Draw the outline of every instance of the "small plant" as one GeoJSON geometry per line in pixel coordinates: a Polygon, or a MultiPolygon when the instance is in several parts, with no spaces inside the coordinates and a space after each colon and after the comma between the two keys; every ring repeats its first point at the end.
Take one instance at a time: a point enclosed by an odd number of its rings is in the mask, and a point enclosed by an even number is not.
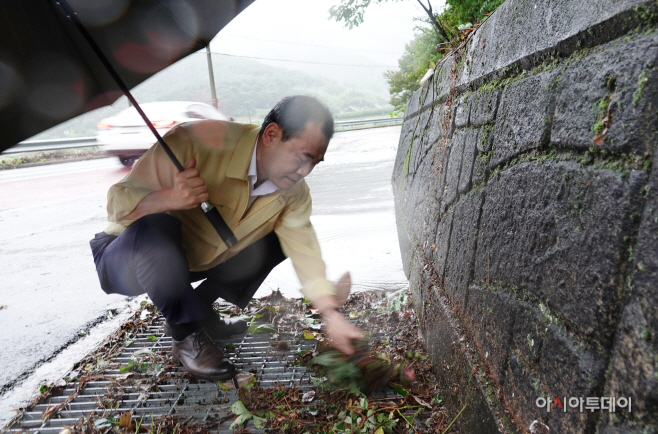
{"type": "Polygon", "coordinates": [[[397,425],[398,421],[394,414],[394,411],[389,411],[388,408],[378,408],[375,406],[370,406],[368,402],[365,398],[360,398],[358,401],[349,406],[347,410],[340,412],[338,416],[338,421],[332,426],[332,432],[337,433],[351,433],[366,434],[373,431],[377,434],[391,433],[393,428],[397,425]]]}

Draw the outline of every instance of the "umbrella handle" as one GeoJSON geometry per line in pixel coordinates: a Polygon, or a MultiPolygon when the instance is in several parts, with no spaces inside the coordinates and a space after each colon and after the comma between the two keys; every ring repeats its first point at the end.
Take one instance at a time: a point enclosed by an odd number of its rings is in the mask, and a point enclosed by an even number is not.
{"type": "MultiPolygon", "coordinates": [[[[87,42],[113,78],[119,87],[130,101],[141,116],[179,172],[184,171],[183,167],[159,133],[157,131],[132,95],[127,86],[118,74],[105,55],[81,22],[67,0],[52,0],[55,5],[62,7],[66,14],[73,22],[87,42]]],[[[238,240],[219,213],[215,206],[208,202],[204,202],[200,207],[221,238],[229,248],[235,245],[238,240]]]]}
{"type": "Polygon", "coordinates": [[[238,240],[225,222],[214,205],[208,201],[206,201],[200,205],[206,217],[211,223],[227,246],[229,248],[237,244],[238,240]]]}

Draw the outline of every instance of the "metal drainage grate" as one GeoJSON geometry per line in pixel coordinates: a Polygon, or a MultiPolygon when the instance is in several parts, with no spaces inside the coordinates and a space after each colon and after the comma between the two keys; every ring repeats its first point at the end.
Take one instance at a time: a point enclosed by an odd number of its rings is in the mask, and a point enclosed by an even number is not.
{"type": "MultiPolygon", "coordinates": [[[[168,360],[173,340],[163,334],[163,320],[138,335],[117,357],[113,358],[99,380],[87,382],[72,400],[77,384],[67,385],[61,393],[47,398],[24,413],[21,421],[7,432],[57,433],[94,413],[98,417],[109,412],[116,417],[123,413],[132,412],[133,421],[140,421],[145,426],[151,425],[153,419],[173,414],[183,421],[209,422],[217,428],[219,433],[232,433],[228,428],[233,418],[230,406],[239,399],[236,389],[226,390],[218,383],[195,379],[186,374],[181,366],[168,366],[155,384],[142,377],[132,381],[119,367],[128,367],[132,356],[149,352],[160,355],[162,359],[168,360]],[[42,423],[44,414],[70,399],[49,419],[42,423]],[[108,397],[117,397],[116,404],[109,410],[101,403],[108,397]]],[[[220,342],[238,370],[253,372],[259,385],[266,389],[280,385],[299,388],[302,392],[309,390],[309,377],[304,366],[294,366],[290,363],[296,359],[297,352],[315,349],[315,340],[287,340],[290,349],[282,351],[271,345],[271,334],[256,334],[224,340],[220,342]]],[[[255,428],[249,420],[250,432],[265,432],[255,428]]]]}

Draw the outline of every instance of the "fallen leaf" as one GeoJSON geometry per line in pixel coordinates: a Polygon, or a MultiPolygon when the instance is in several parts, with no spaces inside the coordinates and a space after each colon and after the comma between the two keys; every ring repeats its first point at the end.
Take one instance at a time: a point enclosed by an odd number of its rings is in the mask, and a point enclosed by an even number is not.
{"type": "Polygon", "coordinates": [[[304,335],[304,339],[307,340],[321,339],[322,338],[322,334],[321,333],[313,332],[306,330],[304,330],[303,335],[304,335]]]}
{"type": "Polygon", "coordinates": [[[231,405],[231,410],[234,414],[238,416],[234,421],[229,427],[229,429],[233,429],[236,426],[241,426],[247,421],[254,416],[249,412],[241,401],[237,401],[231,405]]]}
{"type": "Polygon", "coordinates": [[[393,387],[396,393],[400,394],[399,395],[404,397],[405,396],[408,394],[408,391],[401,386],[399,385],[393,385],[393,387]]]}
{"type": "Polygon", "coordinates": [[[112,426],[112,421],[106,418],[100,418],[102,419],[97,419],[94,423],[94,428],[98,429],[112,426]]]}
{"type": "Polygon", "coordinates": [[[384,403],[379,403],[378,406],[380,408],[390,412],[395,411],[398,407],[398,405],[392,402],[382,402],[384,403]]]}
{"type": "Polygon", "coordinates": [[[248,405],[251,403],[251,394],[248,389],[244,387],[240,387],[238,391],[239,400],[244,403],[248,405]]]}
{"type": "Polygon", "coordinates": [[[418,396],[411,395],[414,400],[419,404],[427,408],[432,409],[432,406],[428,403],[420,398],[416,397],[418,396]]]}
{"type": "Polygon", "coordinates": [[[269,323],[263,324],[252,323],[248,330],[248,333],[277,333],[278,331],[276,327],[269,323]]]}
{"type": "Polygon", "coordinates": [[[608,130],[607,126],[601,133],[594,137],[593,141],[597,146],[601,146],[604,142],[604,139],[608,131],[608,130]]]}
{"type": "Polygon", "coordinates": [[[263,418],[253,415],[253,419],[254,425],[256,429],[263,429],[265,428],[265,424],[267,420],[266,418],[263,418]]]}
{"type": "Polygon", "coordinates": [[[313,401],[314,398],[316,393],[314,390],[312,390],[303,394],[302,398],[302,402],[305,403],[307,403],[313,401]]]}
{"type": "Polygon", "coordinates": [[[129,411],[128,412],[121,414],[120,418],[119,425],[122,428],[129,428],[132,424],[132,413],[133,412],[129,411]]]}
{"type": "Polygon", "coordinates": [[[244,387],[249,388],[255,384],[256,380],[256,379],[255,375],[249,372],[241,371],[239,371],[235,376],[239,388],[244,387]]]}

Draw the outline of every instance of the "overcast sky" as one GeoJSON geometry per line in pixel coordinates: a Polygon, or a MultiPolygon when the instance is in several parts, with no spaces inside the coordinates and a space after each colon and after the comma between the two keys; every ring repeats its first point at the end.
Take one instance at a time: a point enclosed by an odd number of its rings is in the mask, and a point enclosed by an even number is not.
{"type": "MultiPolygon", "coordinates": [[[[349,29],[329,17],[329,10],[332,5],[340,4],[340,0],[257,0],[225,27],[211,43],[212,52],[267,59],[281,59],[277,61],[267,61],[268,64],[332,77],[340,81],[348,80],[350,75],[361,77],[368,75],[383,84],[382,73],[387,70],[397,69],[397,61],[404,51],[404,45],[413,38],[415,23],[413,17],[422,17],[425,13],[415,0],[407,0],[388,2],[381,5],[372,5],[366,10],[364,23],[357,28],[349,29]]],[[[433,1],[433,8],[440,9],[444,6],[444,1],[433,1]]]]}

